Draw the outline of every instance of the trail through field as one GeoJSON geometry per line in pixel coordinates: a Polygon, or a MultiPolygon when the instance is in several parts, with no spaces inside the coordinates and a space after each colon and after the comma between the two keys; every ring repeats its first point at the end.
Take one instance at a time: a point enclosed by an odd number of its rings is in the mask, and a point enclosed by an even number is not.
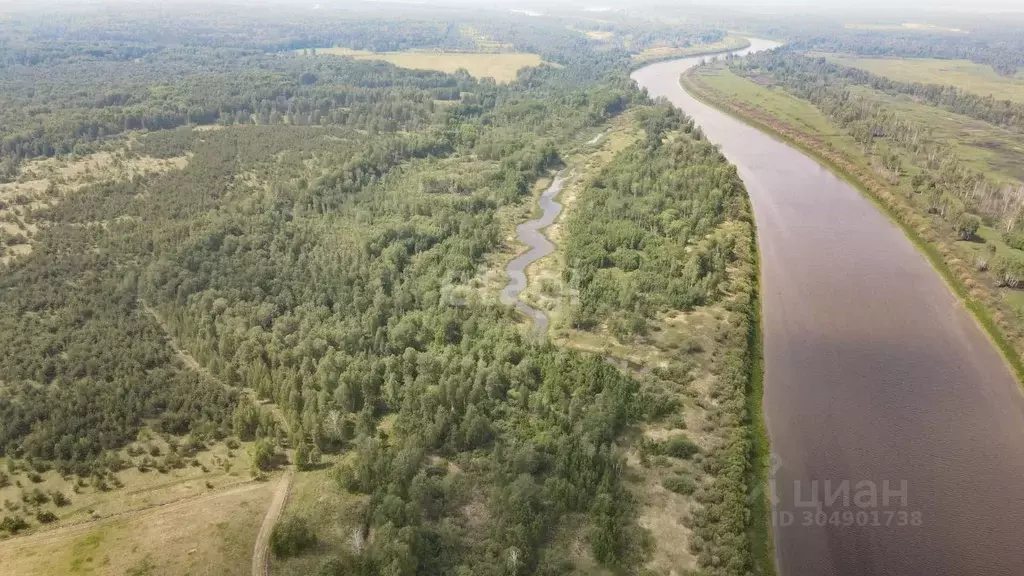
{"type": "Polygon", "coordinates": [[[269,576],[270,571],[269,562],[269,542],[272,531],[281,516],[289,494],[294,473],[290,468],[280,480],[259,532],[254,549],[252,559],[252,576],[269,576]]]}

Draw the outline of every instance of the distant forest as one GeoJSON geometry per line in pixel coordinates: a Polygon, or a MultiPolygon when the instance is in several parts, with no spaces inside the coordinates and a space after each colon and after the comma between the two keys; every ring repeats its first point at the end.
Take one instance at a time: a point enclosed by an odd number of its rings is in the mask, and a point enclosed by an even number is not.
{"type": "MultiPolygon", "coordinates": [[[[530,201],[534,182],[562,165],[562,151],[584,133],[628,111],[637,113],[646,135],[594,182],[568,250],[585,263],[583,298],[575,323],[584,328],[611,314],[622,338],[635,337],[657,313],[722,301],[728,284],[740,324],[718,336],[726,347],[714,410],[728,442],[705,452],[684,436],[647,446],[660,458],[692,459],[714,479],[700,489],[691,547],[707,574],[748,574],[745,403],[753,256],[746,194],[734,170],[688,119],[664,104],[654,104],[628,78],[630,50],[593,41],[564,21],[513,16],[459,21],[413,14],[405,19],[311,17],[271,20],[260,13],[164,17],[144,10],[135,17],[55,17],[6,23],[0,49],[0,161],[5,180],[14,184],[41,158],[77,159],[105,151],[117,167],[148,159],[175,159],[184,167],[74,184],[55,176],[40,194],[5,206],[26,231],[12,244],[32,247],[5,265],[0,281],[0,454],[43,470],[99,479],[125,465],[116,454],[144,428],[204,441],[231,437],[256,442],[256,465],[269,466],[272,453],[291,449],[298,469],[318,466],[322,454],[346,454],[335,471],[337,489],[368,496],[358,533],[376,535],[362,547],[326,554],[322,574],[564,574],[566,561],[548,550],[556,525],[570,516],[586,522],[588,552],[603,569],[630,574],[640,566],[649,543],[624,480],[623,435],[629,427],[675,409],[670,390],[690,383],[686,369],[669,367],[639,381],[597,355],[557,347],[525,330],[514,310],[464,288],[504,240],[500,213],[530,201]],[[404,70],[385,63],[301,54],[297,49],[337,45],[372,50],[479,48],[483,39],[504,49],[539,53],[547,64],[522,70],[508,86],[458,73],[404,70]],[[458,510],[475,491],[486,495],[485,525],[475,530],[461,522],[458,510]],[[163,328],[203,367],[195,371],[176,356],[163,328]],[[461,476],[432,464],[438,456],[461,463],[461,476]],[[666,220],[650,213],[663,207],[679,218],[666,220]],[[732,233],[718,230],[725,220],[735,220],[732,233]]],[[[722,39],[722,30],[665,26],[634,38],[631,51],[656,42],[691,44],[722,39]]],[[[290,523],[278,533],[278,553],[288,555],[309,535],[290,523]]],[[[640,26],[625,21],[615,30],[636,32],[640,26]]]]}

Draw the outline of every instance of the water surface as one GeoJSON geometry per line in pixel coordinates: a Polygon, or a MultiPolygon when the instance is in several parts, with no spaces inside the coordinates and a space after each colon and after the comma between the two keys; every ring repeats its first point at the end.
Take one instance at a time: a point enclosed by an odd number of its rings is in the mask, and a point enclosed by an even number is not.
{"type": "Polygon", "coordinates": [[[520,299],[519,295],[527,286],[525,271],[529,265],[553,252],[555,247],[540,231],[554,223],[562,209],[562,205],[554,200],[561,191],[566,178],[558,172],[550,185],[539,198],[538,205],[542,212],[540,217],[516,226],[517,238],[528,246],[529,250],[513,259],[507,266],[506,270],[510,283],[501,291],[501,301],[507,305],[512,305],[533,319],[536,330],[542,334],[547,332],[549,320],[546,314],[529,306],[520,299]]]}
{"type": "MultiPolygon", "coordinates": [[[[750,195],[756,219],[761,261],[765,375],[764,413],[772,444],[776,557],[782,576],[853,576],[1024,575],[1024,402],[1019,388],[1000,354],[936,272],[899,229],[856,190],[800,152],[690,97],[678,84],[678,76],[701,59],[693,58],[654,64],[632,74],[654,96],[665,96],[691,116],[737,167],[750,195]]],[[[753,39],[749,51],[775,47],[775,43],[753,39]]]]}

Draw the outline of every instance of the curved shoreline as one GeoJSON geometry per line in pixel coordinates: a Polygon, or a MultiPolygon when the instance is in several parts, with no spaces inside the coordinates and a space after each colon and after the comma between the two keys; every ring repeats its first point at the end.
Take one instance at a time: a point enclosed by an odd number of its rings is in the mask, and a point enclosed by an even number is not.
{"type": "Polygon", "coordinates": [[[515,306],[515,308],[533,319],[535,329],[542,334],[546,333],[549,325],[549,319],[546,313],[535,309],[524,302],[519,296],[527,287],[526,268],[531,264],[552,253],[556,248],[540,231],[551,225],[561,213],[563,205],[554,200],[563,188],[566,178],[561,172],[557,172],[549,186],[538,199],[538,204],[542,211],[541,216],[516,226],[517,239],[528,246],[528,250],[514,258],[506,267],[506,272],[509,278],[508,284],[502,289],[500,297],[502,303],[515,306]]]}
{"type": "Polygon", "coordinates": [[[1010,366],[957,294],[903,230],[854,186],[807,154],[697,98],[679,85],[679,76],[695,58],[649,66],[633,76],[655,96],[664,96],[684,110],[737,167],[754,205],[760,259],[764,374],[764,415],[774,451],[769,479],[773,508],[771,523],[780,574],[857,575],[1024,574],[1024,553],[1019,546],[1019,520],[1024,512],[1024,498],[1013,482],[1024,475],[1024,453],[1020,431],[1024,429],[1024,399],[1010,366]],[[850,500],[831,501],[820,491],[825,482],[840,485],[899,490],[899,500],[877,499],[851,507],[850,500]],[[830,523],[831,518],[858,512],[878,515],[915,514],[915,523],[830,523]],[[820,514],[805,515],[808,501],[820,514]]]}

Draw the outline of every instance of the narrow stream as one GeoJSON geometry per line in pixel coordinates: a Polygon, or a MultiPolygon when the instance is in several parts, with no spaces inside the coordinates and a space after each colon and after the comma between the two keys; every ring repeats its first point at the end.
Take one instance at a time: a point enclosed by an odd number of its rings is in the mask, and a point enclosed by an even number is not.
{"type": "Polygon", "coordinates": [[[555,247],[540,231],[551,225],[562,211],[562,205],[554,200],[562,189],[565,178],[560,171],[541,196],[538,203],[543,215],[536,219],[531,220],[517,226],[516,231],[518,239],[528,246],[529,250],[513,259],[507,266],[506,271],[510,281],[501,293],[501,302],[507,305],[512,305],[532,318],[536,330],[543,334],[547,332],[549,321],[547,314],[531,307],[519,298],[520,293],[528,286],[525,271],[529,265],[553,252],[555,247]]]}

